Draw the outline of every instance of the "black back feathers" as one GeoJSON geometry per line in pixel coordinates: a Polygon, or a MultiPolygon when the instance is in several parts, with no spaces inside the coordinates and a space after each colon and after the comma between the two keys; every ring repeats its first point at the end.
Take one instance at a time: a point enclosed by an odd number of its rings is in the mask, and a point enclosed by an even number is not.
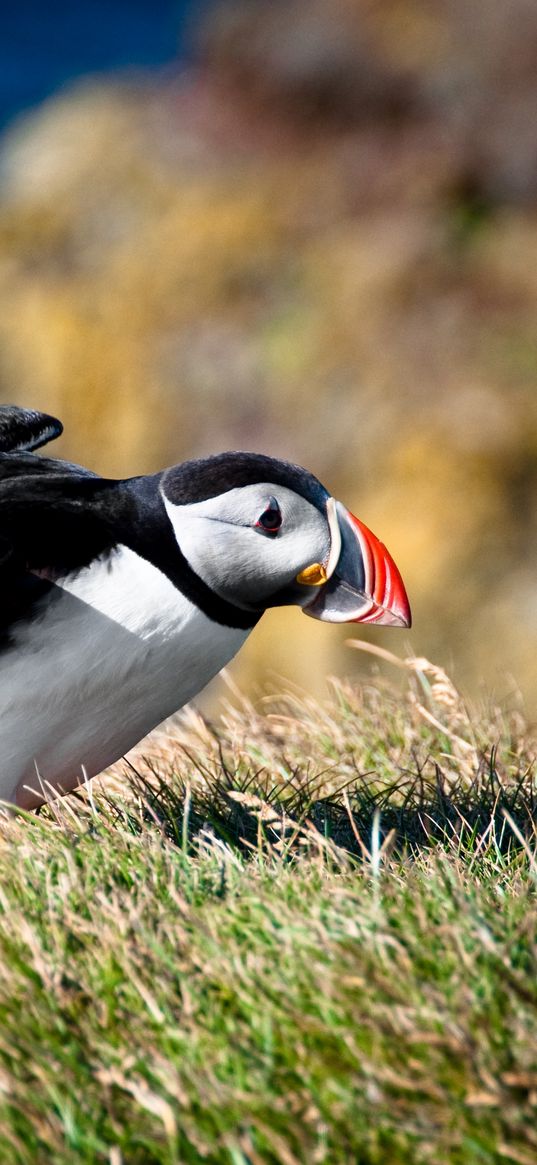
{"type": "Polygon", "coordinates": [[[103,496],[109,492],[110,484],[81,468],[65,462],[34,455],[31,450],[60,435],[63,427],[58,420],[45,414],[10,406],[0,407],[0,642],[5,642],[5,632],[16,619],[30,615],[34,604],[52,584],[29,573],[33,570],[43,571],[48,579],[53,579],[68,571],[82,567],[114,546],[117,537],[110,529],[110,513],[103,496]]]}

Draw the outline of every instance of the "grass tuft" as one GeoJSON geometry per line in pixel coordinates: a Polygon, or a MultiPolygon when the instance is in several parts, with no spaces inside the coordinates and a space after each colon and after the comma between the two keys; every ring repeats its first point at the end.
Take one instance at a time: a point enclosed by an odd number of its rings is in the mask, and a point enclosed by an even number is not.
{"type": "Polygon", "coordinates": [[[5,815],[0,856],[0,1160],[19,1165],[107,1162],[111,1165],[260,1165],[349,1165],[493,1165],[537,1161],[537,944],[534,744],[519,709],[469,709],[445,675],[422,659],[405,663],[403,690],[379,678],[361,689],[337,681],[325,706],[292,692],[253,705],[246,701],[226,707],[222,722],[214,726],[192,711],[123,777],[117,774],[36,814],[5,815]]]}

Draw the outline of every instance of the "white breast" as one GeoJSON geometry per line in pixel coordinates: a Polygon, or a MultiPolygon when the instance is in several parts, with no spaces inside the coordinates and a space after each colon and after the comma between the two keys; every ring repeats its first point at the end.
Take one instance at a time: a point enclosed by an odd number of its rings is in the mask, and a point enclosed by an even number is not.
{"type": "Polygon", "coordinates": [[[36,801],[24,788],[38,788],[40,779],[67,791],[80,783],[84,772],[94,775],[123,755],[154,727],[199,692],[236,653],[249,633],[215,624],[181,594],[162,573],[124,546],[107,561],[98,561],[60,584],[57,601],[45,604],[38,618],[17,628],[15,644],[2,656],[0,682],[0,743],[1,747],[0,798],[30,805],[36,801]]]}

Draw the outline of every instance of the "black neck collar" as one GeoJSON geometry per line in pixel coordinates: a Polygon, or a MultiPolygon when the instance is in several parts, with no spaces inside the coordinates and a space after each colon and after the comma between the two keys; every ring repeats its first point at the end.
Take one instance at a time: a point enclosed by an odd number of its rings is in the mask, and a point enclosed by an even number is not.
{"type": "Polygon", "coordinates": [[[255,626],[264,612],[248,611],[233,604],[216,594],[193,570],[178,544],[160,493],[161,473],[148,477],[133,479],[125,483],[127,512],[125,523],[125,535],[118,539],[162,571],[177,588],[211,620],[221,625],[239,629],[250,630],[255,626]]]}

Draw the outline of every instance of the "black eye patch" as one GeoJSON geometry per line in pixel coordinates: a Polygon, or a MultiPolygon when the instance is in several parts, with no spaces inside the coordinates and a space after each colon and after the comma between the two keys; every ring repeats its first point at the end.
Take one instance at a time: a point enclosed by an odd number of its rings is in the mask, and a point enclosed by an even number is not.
{"type": "Polygon", "coordinates": [[[277,500],[271,496],[268,500],[267,506],[255,523],[255,527],[270,535],[276,535],[282,526],[282,515],[277,500]]]}

